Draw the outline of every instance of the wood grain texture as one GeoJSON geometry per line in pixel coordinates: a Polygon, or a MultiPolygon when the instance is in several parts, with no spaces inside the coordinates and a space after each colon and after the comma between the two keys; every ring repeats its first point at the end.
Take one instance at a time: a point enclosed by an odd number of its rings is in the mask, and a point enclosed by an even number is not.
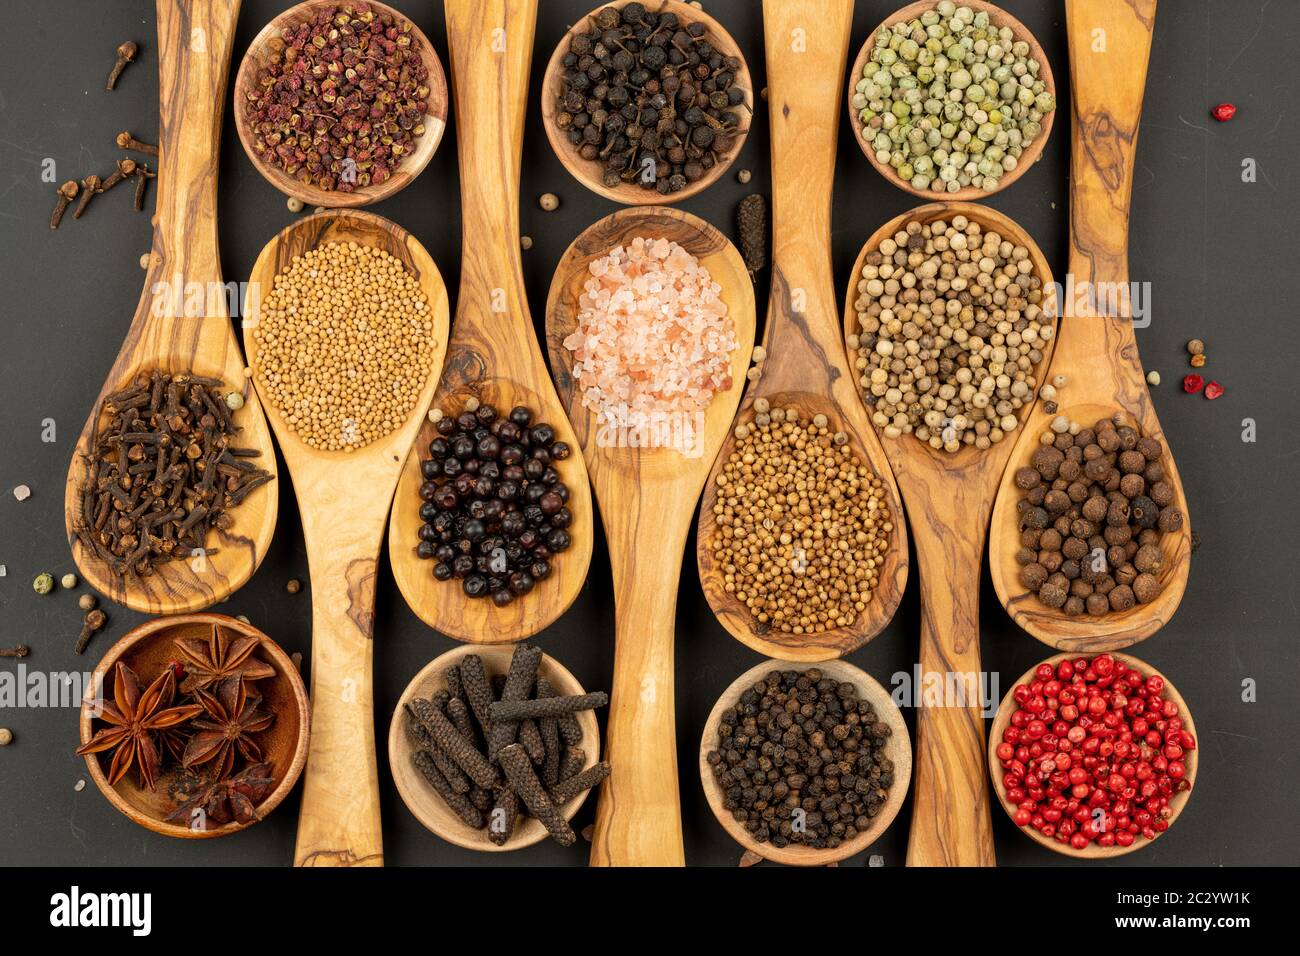
{"type": "MultiPolygon", "coordinates": [[[[990,191],[972,186],[941,195],[931,190],[921,190],[912,186],[910,180],[904,180],[893,167],[878,160],[874,149],[863,137],[863,125],[852,103],[856,85],[875,45],[875,37],[883,28],[914,19],[936,6],[935,0],[918,0],[894,12],[869,34],[855,60],[848,84],[848,114],[856,141],[871,164],[885,179],[904,191],[928,200],[942,198],[947,201],[977,201],[1002,191],[1017,181],[1039,160],[1052,131],[1056,109],[1044,115],[1040,134],[1022,153],[1015,169],[1000,177],[997,189],[990,191]]],[[[997,28],[1010,27],[1016,40],[1024,40],[1030,47],[1028,57],[1038,61],[1045,90],[1056,96],[1056,86],[1050,64],[1040,43],[1022,22],[1003,9],[985,0],[961,0],[961,5],[989,13],[990,23],[997,28]]]]}
{"type": "Polygon", "coordinates": [[[825,413],[833,429],[846,431],[856,456],[879,477],[894,526],[878,587],[866,609],[852,625],[812,634],[788,634],[756,621],[749,609],[726,590],[721,568],[715,563],[711,547],[715,529],[716,481],[736,443],[729,432],[707,482],[697,528],[696,555],[702,588],[718,620],[737,639],[762,654],[785,660],[824,661],[849,653],[873,638],[891,621],[903,594],[908,572],[908,547],[900,497],[887,461],[857,391],[837,326],[838,311],[830,251],[831,206],[839,99],[836,91],[846,63],[852,3],[839,1],[826,4],[765,2],[764,18],[772,134],[772,251],[771,289],[763,343],[768,355],[760,378],[748,388],[736,423],[752,421],[754,401],[765,397],[773,407],[796,408],[806,417],[825,413]]]}
{"type": "Polygon", "coordinates": [[[710,807],[721,826],[746,850],[770,861],[796,866],[824,866],[834,864],[865,850],[881,837],[891,824],[905,801],[911,780],[912,750],[908,728],[889,691],[866,672],[845,661],[833,660],[818,664],[799,664],[794,666],[778,660],[767,660],[753,667],[736,679],[720,696],[704,725],[699,754],[699,770],[703,789],[710,807]],[[709,752],[718,749],[717,731],[722,715],[739,701],[741,695],[772,672],[792,669],[802,672],[815,665],[825,676],[855,686],[859,697],[872,703],[878,717],[890,727],[891,733],[885,744],[885,755],[894,763],[894,783],[883,806],[866,829],[833,850],[791,845],[783,848],[757,841],[724,805],[725,796],[707,759],[709,752]]]}
{"type": "MultiPolygon", "coordinates": [[[[997,595],[1016,623],[1036,638],[1062,651],[1091,652],[1127,647],[1152,635],[1171,619],[1181,600],[1189,576],[1192,526],[1182,482],[1153,405],[1138,352],[1128,300],[1121,297],[1117,311],[1083,309],[1063,316],[1051,374],[1067,375],[1068,384],[1058,395],[1059,411],[1086,426],[1118,412],[1144,433],[1165,443],[1164,468],[1184,521],[1181,531],[1163,534],[1159,543],[1165,559],[1159,573],[1162,589],[1156,601],[1099,617],[1071,617],[1045,606],[1021,585],[1014,555],[1018,545],[1017,492],[1013,481],[1015,468],[1026,465],[1051,417],[1038,405],[1005,473],[992,520],[990,566],[997,595]]],[[[1115,3],[1102,0],[1068,0],[1066,7],[1074,85],[1069,272],[1076,289],[1083,283],[1128,285],[1128,224],[1136,144],[1156,0],[1115,3]],[[1096,29],[1105,30],[1106,51],[1093,51],[1096,29]]]]}
{"type": "MultiPolygon", "coordinates": [[[[741,151],[749,131],[749,122],[742,125],[724,162],[715,164],[699,179],[677,192],[662,194],[634,183],[608,187],[603,182],[603,163],[583,160],[554,121],[558,103],[564,92],[562,59],[568,51],[571,38],[576,34],[590,31],[592,17],[607,6],[620,8],[631,0],[617,0],[597,7],[571,27],[554,49],[543,76],[541,103],[543,124],[549,143],[561,163],[576,180],[596,194],[624,205],[662,205],[682,201],[700,193],[724,174],[741,151]]],[[[702,10],[680,0],[651,0],[645,7],[653,13],[669,12],[676,15],[682,28],[696,21],[705,25],[707,38],[723,55],[733,55],[740,60],[740,67],[735,73],[735,85],[746,92],[738,112],[752,117],[754,91],[752,78],[741,48],[719,22],[702,10]]]]}
{"type": "MultiPolygon", "coordinates": [[[[922,621],[920,663],[923,679],[947,681],[960,676],[968,687],[982,687],[978,615],[980,576],[985,539],[997,486],[1016,445],[1008,438],[984,451],[968,445],[955,454],[936,450],[911,435],[881,439],[903,493],[920,571],[922,621]]],[[[907,864],[929,866],[990,866],[995,863],[984,764],[984,717],[977,693],[961,701],[919,707],[915,790],[907,864]]],[[[1029,250],[1034,269],[1048,290],[1043,308],[1049,314],[1052,275],[1046,259],[1032,238],[1010,218],[990,208],[967,203],[943,202],[921,206],[888,222],[867,240],[851,274],[845,304],[844,335],[857,333],[857,285],[868,254],[912,221],[926,223],[961,215],[1029,250]]],[[[1040,370],[1049,367],[1055,336],[1048,341],[1040,370]]],[[[1033,406],[1024,406],[1018,415],[1022,427],[1033,406]]]]}
{"type": "Polygon", "coordinates": [[[525,597],[502,608],[487,599],[468,599],[456,582],[439,582],[432,577],[433,561],[418,558],[420,460],[437,431],[426,419],[408,458],[395,499],[388,546],[395,579],[412,610],[429,626],[456,639],[476,643],[507,643],[525,639],[547,627],[568,609],[585,583],[592,550],[594,517],[583,455],[552,384],[533,329],[522,275],[519,228],[519,181],[528,76],[536,17],[536,1],[483,3],[455,0],[446,4],[453,86],[459,120],[457,134],[461,174],[463,259],[454,330],[443,375],[433,405],[455,415],[470,397],[495,405],[503,415],[517,404],[531,408],[537,421],[549,422],[573,454],[556,468],[569,489],[571,547],[553,560],[553,573],[525,597]]]}
{"type": "MultiPolygon", "coordinates": [[[[253,149],[255,135],[245,111],[248,92],[254,89],[259,74],[272,60],[272,44],[278,41],[283,30],[313,19],[319,11],[339,7],[337,0],[306,0],[277,15],[256,35],[242,59],[235,79],[233,107],[236,130],[249,161],[269,183],[286,195],[300,199],[307,207],[358,208],[391,197],[420,175],[439,146],[447,124],[448,90],[444,71],[436,50],[413,19],[411,35],[419,42],[421,57],[427,69],[430,92],[424,134],[415,140],[413,152],[398,165],[388,179],[377,185],[358,187],[349,193],[323,189],[300,181],[259,156],[253,149]]],[[[369,7],[376,12],[385,12],[399,19],[407,19],[401,12],[376,0],[369,0],[369,7]]]]}
{"type": "Polygon", "coordinates": [[[602,787],[592,845],[591,865],[683,865],[684,858],[677,774],[673,671],[676,599],[685,544],[697,500],[714,456],[728,430],[744,383],[755,332],[753,288],[739,253],[722,234],[699,218],[664,206],[623,209],[593,224],[572,243],[557,268],[548,297],[546,320],[548,348],[559,392],[584,451],[606,534],[613,577],[616,625],[613,681],[607,728],[607,755],[613,774],[602,787]],[[630,447],[619,442],[581,403],[572,374],[573,357],[562,341],[573,329],[590,261],[637,237],[669,238],[697,257],[720,287],[738,343],[731,357],[731,386],[713,397],[691,455],[666,447],[630,447]]]}
{"type": "MultiPolygon", "coordinates": [[[[1158,676],[1165,680],[1164,697],[1176,703],[1185,729],[1195,737],[1198,747],[1185,753],[1184,760],[1189,788],[1174,795],[1168,804],[1172,814],[1168,821],[1171,827],[1184,810],[1193,790],[1199,766],[1200,740],[1187,702],[1165,675],[1140,659],[1116,652],[1113,657],[1138,670],[1145,676],[1158,676]]],[[[1001,806],[1014,821],[1017,807],[1006,798],[1002,782],[1003,769],[995,753],[1017,705],[1013,698],[1015,686],[1032,682],[1035,678],[1036,664],[1010,686],[1000,705],[990,730],[988,751],[991,785],[1001,806]]],[[[1129,847],[1102,847],[1092,842],[1082,851],[1044,835],[1030,827],[1016,827],[1036,843],[1062,855],[1084,860],[1106,860],[1131,853],[1155,843],[1140,837],[1129,847]]],[[[1054,666],[1065,660],[1078,658],[1077,654],[1061,653],[1044,661],[1054,666]]],[[[1157,839],[1168,839],[1167,833],[1157,839]]]]}
{"type": "MultiPolygon", "coordinates": [[[[233,820],[227,824],[198,827],[165,820],[178,806],[168,793],[168,778],[176,773],[175,769],[166,772],[153,792],[140,788],[134,769],[114,786],[109,784],[101,762],[104,755],[90,754],[85,757],[89,776],[113,806],[136,823],[160,835],[185,839],[208,839],[227,836],[245,829],[269,815],[284,799],[296,783],[307,760],[310,725],[310,703],[300,675],[289,656],[267,634],[235,618],[220,614],[198,613],[151,619],[131,630],[111,647],[92,672],[90,688],[101,687],[105,695],[111,694],[115,665],[120,661],[138,673],[142,689],[177,658],[174,640],[185,638],[208,640],[214,624],[231,634],[252,637],[259,641],[257,656],[275,670],[275,676],[257,682],[257,689],[263,696],[261,709],[276,716],[270,728],[256,736],[265,761],[270,764],[274,787],[256,808],[257,819],[245,825],[233,820]]],[[[83,706],[80,717],[81,743],[90,741],[96,729],[90,707],[83,706]]]]}
{"type": "Polygon", "coordinates": [[[265,245],[250,274],[245,341],[250,367],[258,369],[257,343],[250,331],[259,313],[263,292],[271,290],[275,276],[295,258],[325,243],[350,241],[381,249],[396,257],[417,280],[429,302],[435,347],[430,374],[407,420],[390,434],[352,453],[323,451],[304,444],[272,405],[265,408],[292,478],[302,521],[310,572],[313,628],[311,682],[313,730],[294,861],[299,866],[382,865],[382,845],[372,699],[372,646],[376,563],[395,486],[441,372],[449,328],[446,288],[434,262],[415,238],[388,220],[365,212],[341,211],[312,215],[291,225],[265,245]]]}
{"type": "Polygon", "coordinates": [[[276,525],[278,481],[260,487],[230,513],[234,524],[226,531],[212,530],[205,546],[214,553],[168,562],[148,577],[119,578],[99,557],[85,552],[73,529],[81,519],[81,488],[103,397],[127,385],[137,372],[157,368],[217,377],[245,397],[244,407],[235,414],[239,445],[262,450],[255,463],[275,476],[277,468],[270,436],[258,399],[243,377],[244,361],[231,325],[217,246],[216,199],[221,112],[239,0],[188,3],[183,0],[157,0],[160,76],[160,156],[153,245],[143,291],[125,340],[78,440],[65,487],[65,521],[71,553],[86,583],[112,600],[145,614],[176,614],[202,609],[228,597],[252,576],[265,554],[276,525]],[[200,290],[202,298],[192,305],[184,299],[190,289],[200,290]],[[176,308],[176,295],[182,296],[182,308],[176,308]]]}
{"type": "MultiPolygon", "coordinates": [[[[510,647],[478,647],[466,645],[457,647],[440,655],[419,671],[402,694],[391,718],[388,737],[389,767],[399,794],[412,815],[431,832],[450,843],[472,850],[491,853],[507,852],[532,846],[548,838],[545,826],[525,812],[508,840],[500,845],[490,842],[487,829],[473,829],[463,822],[446,804],[410,761],[416,748],[406,731],[406,705],[416,698],[428,698],[446,687],[445,671],[470,655],[480,656],[488,677],[506,674],[514,649],[510,647]]],[[[538,674],[547,678],[558,696],[580,695],[587,692],[574,675],[553,658],[543,653],[538,674]]],[[[579,745],[585,752],[584,770],[595,765],[601,757],[599,725],[594,711],[588,710],[574,714],[584,735],[579,745]]],[[[571,821],[587,799],[589,789],[570,799],[561,809],[566,820],[571,821]]]]}

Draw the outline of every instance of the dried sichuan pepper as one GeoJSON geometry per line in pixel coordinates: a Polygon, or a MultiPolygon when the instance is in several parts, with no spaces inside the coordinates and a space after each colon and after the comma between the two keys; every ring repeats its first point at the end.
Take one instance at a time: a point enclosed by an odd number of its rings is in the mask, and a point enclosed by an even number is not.
{"type": "Polygon", "coordinates": [[[244,112],[252,131],[254,153],[296,180],[323,190],[347,193],[387,181],[423,136],[431,91],[428,72],[412,23],[363,2],[321,8],[311,19],[286,29],[270,42],[269,60],[245,95],[244,112]]]}

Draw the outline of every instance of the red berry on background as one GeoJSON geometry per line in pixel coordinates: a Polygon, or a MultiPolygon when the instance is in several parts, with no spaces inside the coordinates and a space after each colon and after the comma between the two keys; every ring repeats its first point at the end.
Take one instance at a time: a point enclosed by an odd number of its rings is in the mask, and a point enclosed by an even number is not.
{"type": "Polygon", "coordinates": [[[1221,103],[1214,107],[1211,112],[1212,117],[1220,122],[1227,122],[1233,119],[1236,113],[1237,109],[1232,103],[1221,103]]]}
{"type": "Polygon", "coordinates": [[[1213,400],[1223,395],[1225,390],[1222,385],[1215,381],[1211,381],[1205,387],[1204,393],[1206,399],[1213,400]]]}
{"type": "Polygon", "coordinates": [[[1195,373],[1184,376],[1182,383],[1183,389],[1186,393],[1193,394],[1199,392],[1204,385],[1204,377],[1195,373]]]}

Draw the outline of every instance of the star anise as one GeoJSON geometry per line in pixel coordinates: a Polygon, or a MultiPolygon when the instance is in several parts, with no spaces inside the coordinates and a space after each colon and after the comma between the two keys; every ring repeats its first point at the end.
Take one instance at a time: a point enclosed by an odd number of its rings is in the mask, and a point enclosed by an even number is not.
{"type": "Polygon", "coordinates": [[[256,702],[249,699],[245,682],[237,677],[222,681],[218,686],[216,696],[204,689],[195,690],[196,698],[206,713],[205,717],[194,720],[192,726],[197,730],[186,746],[182,762],[186,768],[209,764],[215,769],[215,778],[226,778],[233,768],[236,752],[252,763],[260,762],[262,758],[261,748],[250,735],[270,727],[274,715],[258,710],[256,702]]]}
{"type": "Polygon", "coordinates": [[[199,689],[206,689],[230,677],[239,676],[246,680],[255,680],[274,676],[275,670],[264,662],[252,656],[259,643],[256,637],[241,635],[232,638],[218,625],[213,625],[210,637],[206,640],[199,638],[178,638],[173,642],[184,658],[186,676],[181,686],[182,693],[193,693],[199,689]]]}
{"type": "Polygon", "coordinates": [[[202,713],[203,708],[195,705],[171,706],[175,690],[174,675],[169,667],[141,694],[137,676],[130,667],[119,661],[115,667],[113,701],[105,701],[99,718],[111,725],[98,731],[91,740],[75,751],[80,756],[114,750],[108,774],[109,784],[115,784],[124,777],[133,764],[137,764],[141,785],[153,791],[161,763],[157,735],[202,713]]]}
{"type": "Polygon", "coordinates": [[[274,783],[269,762],[250,765],[232,777],[217,782],[205,788],[170,814],[167,819],[176,822],[193,823],[195,811],[202,811],[204,824],[208,821],[223,825],[233,820],[245,825],[257,819],[256,807],[272,789],[274,783]]]}

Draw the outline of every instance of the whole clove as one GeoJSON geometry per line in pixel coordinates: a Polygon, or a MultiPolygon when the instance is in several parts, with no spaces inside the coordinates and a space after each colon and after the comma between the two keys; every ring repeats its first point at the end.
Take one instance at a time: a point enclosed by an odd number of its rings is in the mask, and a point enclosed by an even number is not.
{"type": "Polygon", "coordinates": [[[82,180],[80,197],[73,215],[73,219],[79,219],[85,211],[95,194],[99,192],[101,187],[101,181],[99,176],[92,174],[82,180]]]}
{"type": "Polygon", "coordinates": [[[527,700],[513,700],[503,699],[492,704],[489,711],[494,722],[499,723],[514,722],[551,716],[555,717],[605,706],[608,702],[608,696],[603,692],[593,692],[580,695],[527,700]]]}
{"type": "Polygon", "coordinates": [[[756,280],[757,273],[768,265],[767,250],[767,206],[765,196],[756,193],[744,197],[737,206],[736,215],[736,225],[742,257],[751,280],[756,280]]]}
{"type": "Polygon", "coordinates": [[[439,770],[432,755],[427,751],[417,751],[412,756],[412,763],[450,808],[468,825],[476,829],[483,828],[484,822],[482,814],[466,795],[453,789],[439,770]]]}
{"type": "Polygon", "coordinates": [[[57,193],[56,204],[50,219],[50,229],[57,229],[68,206],[77,196],[80,188],[78,183],[74,180],[69,180],[60,186],[57,193]]]}
{"type": "Polygon", "coordinates": [[[210,529],[228,530],[232,523],[230,511],[273,477],[235,453],[230,444],[239,430],[223,400],[224,386],[220,379],[155,370],[140,372],[128,386],[105,397],[98,410],[90,439],[74,529],[86,554],[104,562],[117,576],[152,574],[161,565],[173,559],[216,554],[218,549],[204,547],[210,529]]]}
{"type": "Polygon", "coordinates": [[[571,846],[576,840],[576,835],[555,803],[551,800],[537,776],[523,746],[516,743],[504,747],[498,755],[500,763],[513,789],[532,815],[539,820],[555,840],[563,846],[571,846]]]}
{"type": "Polygon", "coordinates": [[[135,171],[136,179],[136,183],[134,199],[134,208],[136,212],[143,211],[144,199],[147,187],[148,180],[156,177],[156,173],[151,172],[145,164],[138,164],[135,171]]]}
{"type": "Polygon", "coordinates": [[[550,790],[550,799],[555,805],[560,806],[579,794],[600,784],[610,775],[610,764],[606,761],[600,761],[585,770],[570,776],[550,790]]]}
{"type": "Polygon", "coordinates": [[[24,658],[28,656],[30,652],[29,646],[20,644],[13,647],[5,648],[0,648],[0,658],[24,658]]]}
{"type": "Polygon", "coordinates": [[[118,160],[115,171],[102,181],[99,192],[103,193],[108,191],[122,181],[134,175],[137,165],[134,159],[127,158],[118,160]]]}
{"type": "Polygon", "coordinates": [[[117,59],[107,79],[106,90],[113,91],[120,75],[128,64],[134,61],[139,49],[137,44],[132,41],[126,41],[119,45],[116,52],[117,59]]]}
{"type": "Polygon", "coordinates": [[[157,157],[159,153],[158,146],[137,140],[127,130],[116,135],[116,143],[119,148],[133,151],[157,157]]]}
{"type": "Polygon", "coordinates": [[[105,612],[99,609],[92,609],[85,616],[82,629],[78,637],[74,652],[79,655],[85,651],[93,635],[105,626],[107,619],[105,612]]]}

